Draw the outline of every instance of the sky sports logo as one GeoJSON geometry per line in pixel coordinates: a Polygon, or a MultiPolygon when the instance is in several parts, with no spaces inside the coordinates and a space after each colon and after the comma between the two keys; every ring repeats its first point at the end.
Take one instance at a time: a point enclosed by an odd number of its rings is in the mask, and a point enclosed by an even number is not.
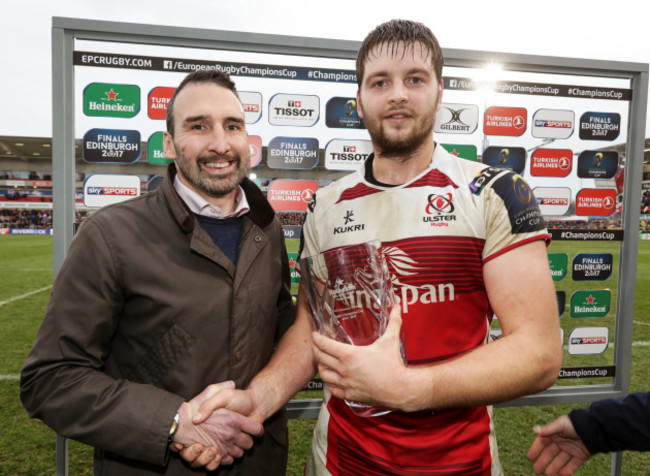
{"type": "Polygon", "coordinates": [[[139,196],[141,192],[141,186],[140,177],[133,175],[103,174],[95,174],[88,176],[84,184],[83,202],[86,207],[93,208],[100,208],[104,206],[116,203],[139,196]]]}
{"type": "Polygon", "coordinates": [[[89,195],[98,195],[121,196],[137,196],[139,191],[135,188],[127,187],[88,187],[85,192],[89,195]]]}

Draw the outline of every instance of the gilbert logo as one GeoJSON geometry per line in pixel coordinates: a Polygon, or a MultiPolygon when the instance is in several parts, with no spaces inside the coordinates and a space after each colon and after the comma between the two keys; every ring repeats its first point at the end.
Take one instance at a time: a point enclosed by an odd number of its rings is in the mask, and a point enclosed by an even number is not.
{"type": "Polygon", "coordinates": [[[478,128],[478,106],[469,104],[451,104],[443,103],[441,108],[436,117],[436,121],[434,127],[435,132],[445,133],[468,134],[472,133],[478,128]]]}
{"type": "Polygon", "coordinates": [[[128,118],[134,117],[140,111],[140,88],[136,85],[99,83],[91,83],[85,89],[83,93],[83,106],[84,114],[88,116],[98,116],[128,118]]]}

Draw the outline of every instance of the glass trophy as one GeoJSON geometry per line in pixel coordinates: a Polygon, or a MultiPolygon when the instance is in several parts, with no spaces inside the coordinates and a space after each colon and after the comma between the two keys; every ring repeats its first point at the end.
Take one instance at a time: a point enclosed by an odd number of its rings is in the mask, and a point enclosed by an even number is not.
{"type": "MultiPolygon", "coordinates": [[[[318,255],[302,258],[299,263],[301,279],[311,310],[315,326],[320,333],[339,342],[355,345],[369,345],[383,334],[386,328],[390,311],[395,301],[392,289],[391,278],[379,240],[355,245],[346,246],[326,251],[318,255]]],[[[351,410],[358,415],[369,417],[382,415],[392,411],[385,408],[377,408],[363,403],[346,401],[351,410]]]]}

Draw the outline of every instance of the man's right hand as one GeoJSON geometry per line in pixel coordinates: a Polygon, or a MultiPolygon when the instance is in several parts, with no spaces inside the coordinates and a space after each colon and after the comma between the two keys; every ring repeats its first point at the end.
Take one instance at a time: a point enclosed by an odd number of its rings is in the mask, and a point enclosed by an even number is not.
{"type": "MultiPolygon", "coordinates": [[[[262,424],[234,411],[224,408],[219,408],[205,416],[199,421],[194,417],[200,404],[207,398],[213,395],[214,387],[211,392],[209,387],[188,403],[183,403],[179,410],[179,427],[175,435],[173,444],[180,453],[182,457],[194,467],[204,467],[209,470],[214,470],[221,464],[231,464],[235,458],[241,457],[245,450],[253,446],[253,436],[260,436],[263,432],[262,424]],[[182,445],[182,450],[176,445],[182,445]]],[[[218,388],[224,385],[219,383],[218,388]]]]}
{"type": "Polygon", "coordinates": [[[575,430],[571,421],[567,415],[563,415],[554,421],[542,427],[538,426],[534,427],[534,432],[537,436],[530,448],[527,455],[530,460],[534,462],[534,470],[538,475],[543,473],[547,476],[553,476],[557,475],[566,476],[573,474],[591,455],[575,430]]]}

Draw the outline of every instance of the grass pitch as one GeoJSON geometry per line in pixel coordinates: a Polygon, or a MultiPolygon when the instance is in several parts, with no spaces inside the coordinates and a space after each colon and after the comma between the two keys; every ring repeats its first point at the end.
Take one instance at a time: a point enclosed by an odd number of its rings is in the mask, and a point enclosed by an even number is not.
{"type": "MultiPolygon", "coordinates": [[[[52,236],[16,236],[0,236],[0,349],[0,420],[3,430],[0,434],[0,475],[39,475],[55,474],[55,434],[41,422],[28,419],[19,401],[18,376],[44,313],[52,281],[52,236]]],[[[572,409],[585,406],[581,404],[495,408],[495,422],[501,458],[506,475],[532,475],[532,466],[524,456],[533,440],[532,425],[545,423],[572,409]]],[[[630,391],[650,391],[650,374],[647,370],[650,357],[650,241],[640,241],[637,275],[630,391]]],[[[291,420],[290,425],[290,444],[289,475],[302,475],[305,460],[311,440],[314,420],[291,420]]],[[[69,445],[69,475],[92,475],[92,448],[70,440],[69,445]]],[[[614,270],[618,267],[618,245],[568,242],[555,242],[548,252],[568,254],[570,259],[578,252],[610,252],[615,255],[614,270]]],[[[650,475],[650,453],[625,452],[622,475],[650,475]]],[[[610,475],[610,455],[596,455],[575,474],[586,476],[610,475]]],[[[615,319],[616,279],[615,274],[604,285],[612,289],[612,312],[602,320],[612,327],[615,319]]],[[[568,299],[573,289],[590,289],[595,283],[571,283],[569,278],[555,284],[558,289],[566,289],[568,299]]],[[[565,313],[561,320],[566,336],[572,325],[570,317],[565,313]]],[[[601,356],[606,361],[611,361],[611,353],[601,356]]],[[[565,352],[565,358],[575,358],[565,352]]]]}

